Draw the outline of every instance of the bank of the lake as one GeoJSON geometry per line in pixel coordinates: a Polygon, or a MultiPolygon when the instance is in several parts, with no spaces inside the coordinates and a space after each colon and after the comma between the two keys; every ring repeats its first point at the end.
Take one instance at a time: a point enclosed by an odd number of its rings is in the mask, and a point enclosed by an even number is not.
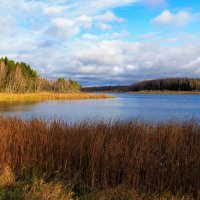
{"type": "Polygon", "coordinates": [[[128,92],[126,93],[133,94],[200,94],[200,91],[181,91],[165,90],[140,90],[142,91],[132,92],[128,92]]]}
{"type": "MultiPolygon", "coordinates": [[[[183,91],[167,90],[149,90],[133,91],[128,91],[112,90],[114,91],[104,90],[106,91],[102,91],[102,93],[107,94],[178,94],[176,95],[181,94],[200,94],[200,91],[199,90],[189,91],[183,91]]],[[[97,93],[100,91],[91,91],[93,92],[89,92],[92,93],[97,93]]]]}
{"type": "Polygon", "coordinates": [[[0,101],[32,101],[51,100],[69,100],[88,99],[99,99],[112,98],[111,96],[104,94],[93,94],[80,92],[66,93],[40,92],[38,93],[0,93],[0,101]]]}

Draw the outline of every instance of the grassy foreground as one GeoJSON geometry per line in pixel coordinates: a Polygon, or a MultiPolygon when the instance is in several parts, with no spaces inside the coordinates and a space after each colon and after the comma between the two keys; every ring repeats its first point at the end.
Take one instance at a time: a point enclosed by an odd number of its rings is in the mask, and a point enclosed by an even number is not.
{"type": "Polygon", "coordinates": [[[33,119],[30,121],[25,121],[15,118],[0,117],[0,199],[31,199],[52,200],[56,199],[105,200],[160,200],[197,199],[200,183],[200,125],[192,121],[185,123],[171,122],[155,124],[145,123],[138,121],[94,122],[90,121],[86,121],[82,123],[68,124],[61,121],[53,121],[49,123],[41,119],[33,119]]]}
{"type": "Polygon", "coordinates": [[[70,99],[68,100],[89,99],[99,99],[110,98],[112,97],[104,94],[94,94],[78,92],[74,93],[58,93],[44,92],[40,92],[38,93],[25,93],[21,94],[15,93],[0,93],[0,101],[31,101],[50,100],[65,100],[70,99]]]}

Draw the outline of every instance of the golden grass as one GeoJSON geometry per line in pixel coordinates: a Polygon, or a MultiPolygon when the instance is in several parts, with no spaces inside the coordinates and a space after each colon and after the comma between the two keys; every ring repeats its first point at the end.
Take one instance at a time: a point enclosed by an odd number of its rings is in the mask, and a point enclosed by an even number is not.
{"type": "Polygon", "coordinates": [[[39,93],[25,93],[21,94],[13,93],[0,93],[0,101],[32,101],[51,100],[71,100],[88,99],[99,99],[112,98],[111,96],[104,94],[94,94],[78,92],[76,93],[57,93],[45,92],[41,92],[39,93]]]}
{"type": "Polygon", "coordinates": [[[136,191],[132,189],[129,189],[124,186],[117,186],[119,187],[112,188],[108,188],[100,191],[92,192],[88,194],[84,195],[79,199],[82,200],[194,200],[191,195],[174,195],[170,193],[157,194],[145,193],[140,194],[136,191]]]}
{"type": "Polygon", "coordinates": [[[129,92],[127,93],[136,94],[200,94],[200,91],[177,91],[163,90],[164,91],[160,90],[140,90],[142,91],[133,92],[129,92]]]}
{"type": "Polygon", "coordinates": [[[35,199],[42,200],[73,200],[73,192],[65,192],[62,183],[56,182],[58,183],[49,182],[51,183],[45,183],[43,179],[37,180],[38,179],[34,180],[31,186],[29,185],[27,185],[25,190],[23,191],[22,195],[22,199],[27,200],[37,200],[35,199]]]}
{"type": "Polygon", "coordinates": [[[0,174],[0,187],[5,186],[10,186],[15,184],[15,177],[13,173],[11,168],[8,166],[6,166],[2,168],[2,172],[0,174]]]}
{"type": "Polygon", "coordinates": [[[5,200],[9,199],[16,200],[20,199],[23,200],[73,200],[73,192],[66,188],[63,183],[53,181],[48,183],[43,180],[44,179],[39,179],[35,178],[31,180],[28,180],[28,182],[20,181],[17,182],[14,174],[12,170],[9,166],[5,166],[7,167],[4,167],[0,175],[0,199],[2,200],[6,199],[5,200]]]}

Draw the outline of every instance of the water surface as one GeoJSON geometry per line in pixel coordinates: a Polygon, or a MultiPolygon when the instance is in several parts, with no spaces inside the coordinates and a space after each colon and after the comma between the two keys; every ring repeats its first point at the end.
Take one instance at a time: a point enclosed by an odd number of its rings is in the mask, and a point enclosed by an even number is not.
{"type": "Polygon", "coordinates": [[[102,119],[106,120],[115,119],[121,119],[126,120],[138,118],[143,120],[152,121],[180,120],[187,120],[193,118],[200,119],[200,95],[192,94],[113,94],[118,98],[110,99],[78,100],[62,100],[54,101],[32,102],[0,102],[0,113],[4,115],[15,116],[20,117],[24,119],[28,119],[34,117],[40,117],[47,119],[58,118],[60,119],[74,122],[75,121],[79,121],[91,119],[94,120],[102,119]]]}

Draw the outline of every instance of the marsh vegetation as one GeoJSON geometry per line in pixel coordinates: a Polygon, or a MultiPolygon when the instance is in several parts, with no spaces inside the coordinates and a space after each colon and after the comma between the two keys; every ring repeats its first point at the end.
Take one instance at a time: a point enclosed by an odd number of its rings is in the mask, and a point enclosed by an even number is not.
{"type": "Polygon", "coordinates": [[[45,92],[36,92],[34,93],[1,93],[0,96],[0,101],[4,101],[2,102],[8,101],[12,102],[17,101],[34,101],[51,100],[66,100],[91,99],[97,99],[112,98],[111,96],[103,94],[93,94],[78,92],[61,93],[45,92]]]}
{"type": "Polygon", "coordinates": [[[32,188],[45,187],[44,191],[50,188],[54,191],[55,187],[61,187],[59,195],[69,195],[73,190],[74,198],[78,196],[84,199],[130,199],[137,195],[139,199],[145,199],[143,194],[148,194],[148,198],[157,199],[161,198],[159,194],[170,194],[176,196],[181,196],[197,198],[200,181],[200,125],[194,121],[190,121],[186,123],[170,122],[160,123],[155,124],[138,121],[119,121],[107,122],[103,121],[99,122],[87,121],[80,123],[68,123],[60,121],[55,121],[47,122],[41,119],[33,119],[29,121],[24,121],[17,118],[12,118],[0,117],[0,167],[1,173],[0,181],[1,185],[1,196],[13,193],[7,191],[12,191],[18,188],[18,195],[22,195],[25,186],[27,194],[37,190],[32,188]],[[11,178],[6,179],[8,183],[2,183],[5,179],[1,178],[5,176],[5,168],[11,174],[11,178]],[[111,197],[117,194],[116,198],[111,197]]]}

